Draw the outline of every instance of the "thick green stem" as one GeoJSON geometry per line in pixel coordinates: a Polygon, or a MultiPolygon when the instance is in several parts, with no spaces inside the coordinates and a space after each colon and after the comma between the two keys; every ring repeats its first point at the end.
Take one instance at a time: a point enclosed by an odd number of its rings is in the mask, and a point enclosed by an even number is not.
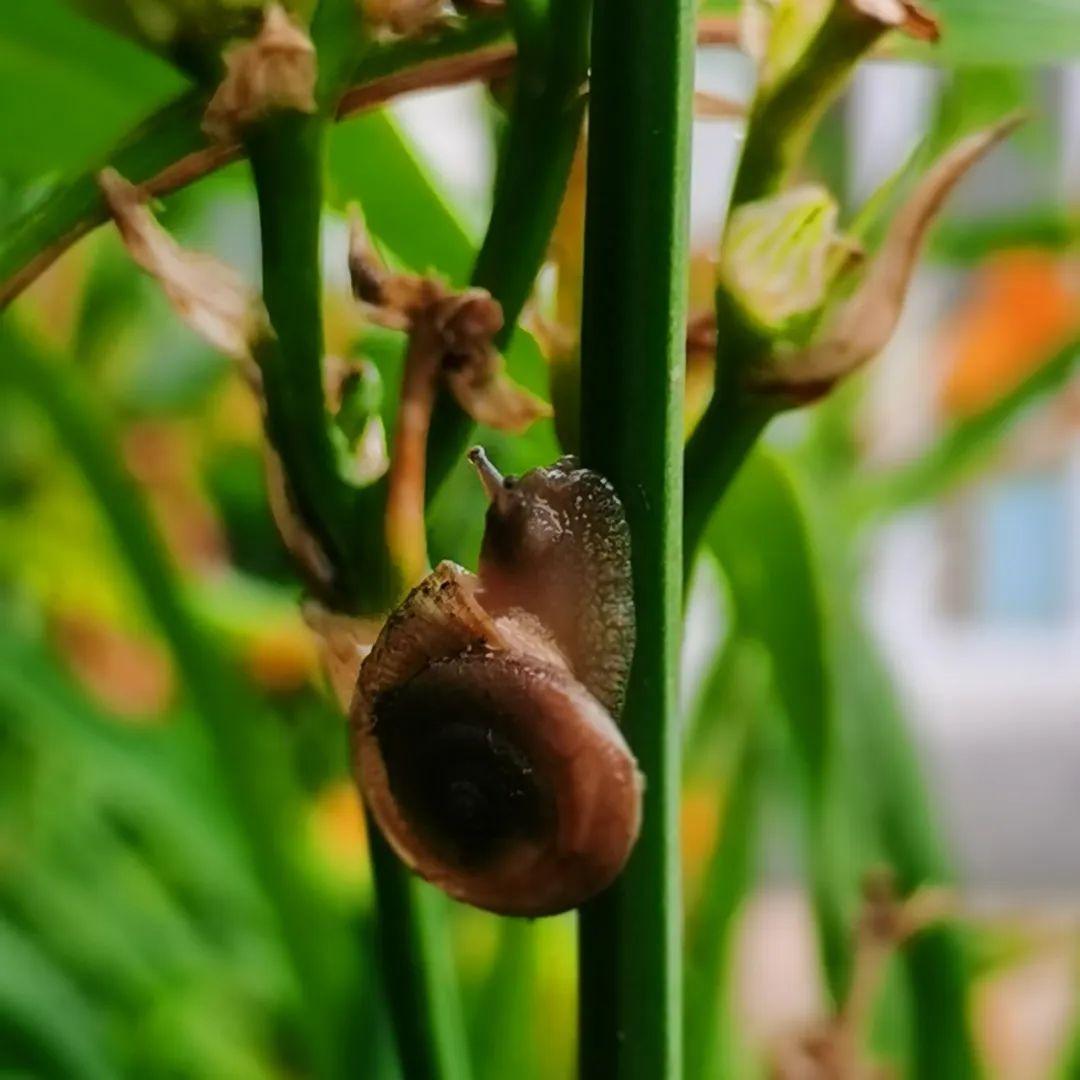
{"type": "MultiPolygon", "coordinates": [[[[387,609],[400,590],[390,564],[382,528],[384,485],[358,490],[343,481],[330,437],[322,376],[322,328],[319,243],[322,203],[321,118],[283,112],[263,122],[247,139],[259,200],[262,241],[264,299],[276,336],[275,346],[260,353],[267,417],[267,435],[280,457],[296,509],[325,550],[335,572],[331,601],[347,610],[372,613],[387,609]]],[[[398,1050],[407,1080],[458,1080],[465,1075],[463,1035],[451,1001],[452,981],[446,963],[439,962],[443,930],[433,901],[372,830],[372,866],[378,903],[380,954],[398,1050]]]]}
{"type": "Polygon", "coordinates": [[[763,197],[779,189],[803,159],[811,136],[825,110],[844,86],[856,63],[888,29],[882,21],[857,11],[851,0],[834,0],[832,6],[796,63],[776,84],[756,96],[749,116],[746,137],[731,196],[731,208],[763,197]]]}
{"type": "Polygon", "coordinates": [[[201,631],[184,600],[182,590],[139,493],[124,470],[116,440],[94,397],[79,382],[79,371],[46,358],[9,323],[0,323],[0,383],[27,396],[43,411],[93,493],[149,611],[169,645],[184,688],[206,730],[257,875],[277,917],[288,957],[296,974],[313,1055],[320,1075],[330,1075],[335,1054],[332,1031],[335,1014],[325,976],[326,916],[302,883],[302,872],[288,837],[294,837],[299,814],[293,801],[283,797],[291,787],[268,739],[267,719],[237,677],[221,659],[216,645],[201,631]]]}
{"type": "Polygon", "coordinates": [[[679,741],[676,696],[681,595],[682,450],[690,87],[694,7],[689,1],[598,0],[593,21],[582,350],[582,459],[610,479],[624,502],[631,531],[638,638],[623,724],[646,780],[642,835],[625,871],[609,891],[582,909],[580,919],[580,1076],[672,1078],[681,1072],[679,845],[678,840],[679,741]]]}
{"type": "MultiPolygon", "coordinates": [[[[518,19],[519,42],[520,57],[515,95],[499,163],[491,218],[471,276],[472,285],[488,289],[503,308],[504,328],[498,344],[506,348],[544,260],[563,197],[584,114],[588,56],[589,3],[585,0],[551,0],[546,19],[540,20],[530,4],[531,19],[518,19]]],[[[452,468],[459,462],[474,425],[447,394],[441,395],[434,415],[428,456],[427,487],[430,497],[434,496],[452,468]]]]}
{"type": "Polygon", "coordinates": [[[775,411],[764,402],[756,402],[733,391],[718,389],[686,447],[685,466],[684,542],[684,571],[687,578],[715,507],[775,411]]]}
{"type": "Polygon", "coordinates": [[[396,587],[380,530],[360,526],[380,518],[384,493],[381,487],[356,490],[344,480],[331,436],[322,382],[323,337],[321,303],[320,230],[322,206],[322,119],[285,111],[263,122],[248,135],[247,145],[259,200],[263,272],[263,296],[277,341],[258,352],[266,404],[267,435],[283,464],[296,512],[319,543],[333,568],[334,578],[328,598],[344,610],[379,611],[394,598],[396,587]]]}
{"type": "Polygon", "coordinates": [[[385,842],[369,816],[368,833],[378,912],[377,939],[384,989],[394,1030],[400,1064],[405,1080],[466,1080],[469,1073],[463,1021],[444,923],[444,898],[411,876],[385,842]]]}

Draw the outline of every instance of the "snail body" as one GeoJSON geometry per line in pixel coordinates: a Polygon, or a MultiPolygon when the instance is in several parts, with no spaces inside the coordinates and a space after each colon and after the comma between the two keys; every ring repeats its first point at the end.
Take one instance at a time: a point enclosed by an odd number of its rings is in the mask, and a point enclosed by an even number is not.
{"type": "Polygon", "coordinates": [[[391,614],[360,670],[349,716],[355,770],[369,808],[389,843],[409,867],[459,900],[503,914],[530,916],[551,914],[577,906],[609,884],[623,867],[638,834],[642,780],[614,718],[622,704],[634,641],[628,536],[620,505],[610,485],[569,458],[517,478],[501,478],[479,450],[470,454],[491,497],[477,576],[448,561],[438,565],[391,614]]]}

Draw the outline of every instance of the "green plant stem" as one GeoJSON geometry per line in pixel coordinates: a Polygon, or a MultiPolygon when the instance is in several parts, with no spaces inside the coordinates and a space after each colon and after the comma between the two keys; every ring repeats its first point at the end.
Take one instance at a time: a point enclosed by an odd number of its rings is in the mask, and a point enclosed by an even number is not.
{"type": "Polygon", "coordinates": [[[322,205],[322,135],[324,123],[320,118],[284,111],[253,128],[246,141],[259,202],[263,271],[263,296],[276,339],[263,344],[257,354],[263,378],[268,438],[282,461],[296,512],[319,542],[336,575],[327,599],[343,610],[366,612],[385,610],[398,592],[381,531],[362,525],[381,518],[383,486],[356,489],[346,482],[340,470],[324,397],[322,368],[323,348],[320,259],[320,229],[322,205]]]}
{"type": "Polygon", "coordinates": [[[687,578],[715,508],[775,411],[767,403],[757,402],[736,393],[718,389],[686,447],[685,463],[684,544],[684,572],[687,578]]]}
{"type": "Polygon", "coordinates": [[[381,836],[375,823],[368,817],[368,836],[378,911],[377,940],[385,993],[394,1030],[400,1064],[405,1080],[466,1080],[469,1073],[463,1021],[444,924],[444,898],[411,876],[381,836]]]}
{"type": "Polygon", "coordinates": [[[600,0],[594,8],[582,339],[582,459],[612,481],[625,506],[631,533],[638,636],[623,725],[646,779],[642,833],[625,871],[610,890],[580,910],[580,1073],[581,1077],[672,1078],[681,1073],[681,1009],[678,797],[680,772],[676,693],[681,602],[682,384],[685,361],[686,255],[693,5],[687,0],[661,4],[651,0],[600,0]]]}
{"type": "Polygon", "coordinates": [[[781,76],[775,85],[756,95],[748,120],[747,132],[731,196],[732,209],[775,192],[801,163],[811,136],[825,110],[842,89],[858,61],[888,29],[880,20],[860,13],[849,0],[833,0],[831,7],[793,67],[781,76]]]}
{"type": "MultiPolygon", "coordinates": [[[[810,138],[822,114],[846,83],[856,63],[886,31],[882,23],[855,10],[849,0],[835,0],[795,64],[771,86],[763,87],[756,96],[749,115],[745,141],[734,181],[729,211],[779,190],[802,161],[810,138]]],[[[769,337],[745,322],[721,283],[717,290],[717,371],[715,396],[687,444],[685,565],[691,566],[711,514],[761,432],[778,410],[778,403],[754,399],[741,391],[747,368],[767,358],[772,346],[769,337]]]]}
{"type": "MultiPolygon", "coordinates": [[[[391,569],[382,526],[384,484],[357,491],[343,481],[330,437],[322,376],[323,353],[319,245],[322,199],[321,118],[286,111],[262,122],[248,137],[247,144],[258,195],[262,241],[264,299],[276,336],[259,355],[266,405],[267,436],[280,456],[298,512],[323,545],[335,573],[334,606],[361,613],[387,611],[401,589],[391,569]]],[[[463,1033],[450,1001],[452,982],[446,963],[439,963],[442,932],[438,909],[397,858],[388,852],[373,827],[371,853],[379,916],[380,955],[399,1055],[408,1080],[457,1080],[464,1075],[463,1033]]]]}
{"type": "Polygon", "coordinates": [[[91,489],[148,608],[169,645],[183,686],[205,728],[260,883],[273,908],[298,985],[314,1059],[321,1075],[331,1075],[334,1052],[331,1031],[333,1009],[328,1000],[319,937],[326,918],[302,883],[301,871],[287,839],[294,835],[298,818],[294,804],[284,797],[291,785],[283,779],[266,736],[267,719],[194,619],[138,491],[122,466],[115,438],[94,397],[80,383],[80,371],[47,358],[8,322],[0,322],[0,383],[27,396],[47,416],[57,436],[91,489]]]}
{"type": "MultiPolygon", "coordinates": [[[[544,260],[562,200],[580,132],[586,103],[585,86],[588,73],[588,38],[590,5],[588,0],[552,0],[543,19],[533,3],[515,22],[519,51],[518,79],[496,176],[492,214],[472,271],[471,284],[489,290],[503,308],[504,328],[496,344],[506,348],[544,260]]],[[[474,424],[445,392],[437,402],[429,445],[427,479],[429,498],[436,494],[452,468],[459,463],[474,424]]]]}

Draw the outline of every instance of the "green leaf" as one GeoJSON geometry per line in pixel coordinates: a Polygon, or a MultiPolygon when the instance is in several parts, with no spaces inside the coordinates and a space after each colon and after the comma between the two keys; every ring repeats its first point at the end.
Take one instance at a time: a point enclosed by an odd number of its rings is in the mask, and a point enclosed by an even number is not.
{"type": "Polygon", "coordinates": [[[826,972],[834,997],[842,999],[850,962],[850,933],[857,905],[858,881],[845,819],[840,816],[842,791],[835,781],[835,708],[825,607],[806,514],[788,468],[775,454],[760,449],[752,455],[737,476],[709,527],[708,540],[728,579],[736,619],[742,631],[757,638],[770,654],[776,689],[803,769],[809,867],[826,972]]]}
{"type": "MultiPolygon", "coordinates": [[[[948,862],[929,803],[922,771],[883,661],[868,632],[850,609],[850,597],[837,598],[836,609],[841,612],[838,681],[844,713],[843,732],[851,746],[855,772],[863,779],[863,803],[872,819],[882,853],[896,876],[899,888],[905,895],[924,883],[940,883],[951,878],[948,862]]],[[[930,1080],[963,1080],[977,1076],[976,1056],[967,1015],[970,964],[960,933],[950,925],[936,925],[922,932],[903,949],[902,958],[911,992],[913,1075],[930,1080]]]]}
{"type": "Polygon", "coordinates": [[[935,0],[927,6],[941,18],[942,39],[932,48],[918,50],[919,55],[946,65],[1026,65],[1047,64],[1075,59],[1080,52],[1080,7],[1072,0],[935,0]]]}
{"type": "Polygon", "coordinates": [[[329,141],[330,185],[331,202],[341,208],[353,198],[359,202],[369,231],[405,265],[419,274],[434,270],[458,287],[467,283],[476,249],[475,242],[388,111],[377,109],[331,131],[329,141]]]}
{"type": "Polygon", "coordinates": [[[0,98],[4,103],[4,138],[0,146],[0,174],[25,180],[69,171],[105,153],[125,132],[184,88],[184,80],[168,65],[77,14],[56,0],[36,0],[32,3],[0,3],[0,98]]]}
{"type": "MultiPolygon", "coordinates": [[[[731,1020],[727,994],[736,917],[752,883],[761,791],[763,743],[761,725],[768,719],[759,701],[756,708],[743,703],[742,714],[736,718],[742,729],[734,734],[736,743],[725,771],[721,813],[716,838],[702,875],[701,898],[688,917],[686,929],[684,1011],[686,1080],[699,1080],[731,1074],[731,1020]]],[[[736,714],[726,692],[731,690],[730,668],[733,657],[741,651],[739,644],[719,651],[708,679],[709,687],[703,706],[729,722],[736,714]]]]}
{"type": "Polygon", "coordinates": [[[114,1074],[109,1064],[100,1019],[63,973],[54,967],[29,938],[8,922],[0,918],[0,1067],[22,1067],[35,1076],[63,1076],[78,1080],[106,1080],[114,1074]]]}

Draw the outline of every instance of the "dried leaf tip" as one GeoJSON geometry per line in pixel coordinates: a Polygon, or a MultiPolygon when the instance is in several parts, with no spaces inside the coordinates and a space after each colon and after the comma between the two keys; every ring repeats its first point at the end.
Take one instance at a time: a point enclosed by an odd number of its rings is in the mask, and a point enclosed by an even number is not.
{"type": "Polygon", "coordinates": [[[267,6],[261,30],[252,40],[231,47],[223,56],[227,72],[208,104],[203,121],[203,129],[209,137],[221,142],[236,142],[247,126],[274,111],[291,110],[307,113],[315,112],[316,55],[313,44],[302,28],[294,22],[279,3],[267,6]]]}
{"type": "Polygon", "coordinates": [[[932,43],[938,41],[940,36],[940,26],[936,17],[912,0],[849,0],[853,8],[858,12],[876,20],[886,26],[898,29],[914,39],[932,43]]]}
{"type": "Polygon", "coordinates": [[[371,28],[373,38],[383,41],[421,36],[443,26],[456,15],[454,7],[445,0],[363,0],[361,5],[365,19],[371,28]]]}
{"type": "Polygon", "coordinates": [[[182,320],[211,346],[245,365],[246,370],[252,371],[251,342],[264,324],[261,306],[255,294],[237,271],[212,256],[185,250],[158,223],[139,190],[113,169],[105,169],[97,178],[109,210],[128,252],[137,265],[160,283],[170,303],[182,320]]]}

